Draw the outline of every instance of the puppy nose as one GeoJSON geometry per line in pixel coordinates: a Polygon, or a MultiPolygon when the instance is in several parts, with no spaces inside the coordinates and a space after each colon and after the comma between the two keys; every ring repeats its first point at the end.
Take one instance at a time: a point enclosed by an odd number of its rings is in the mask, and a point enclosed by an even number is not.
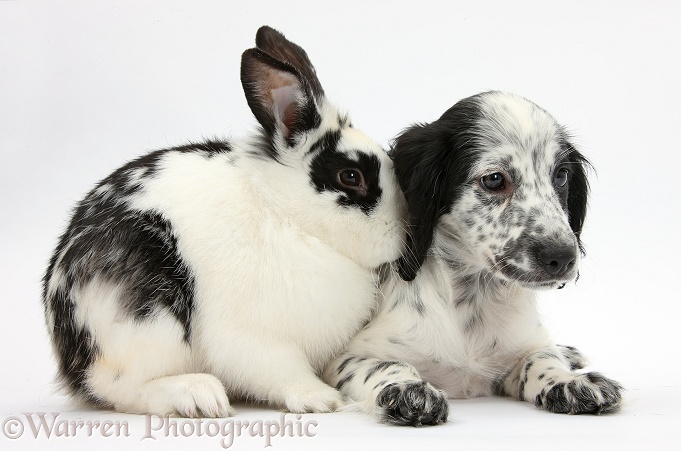
{"type": "Polygon", "coordinates": [[[572,247],[566,247],[548,246],[538,250],[537,258],[544,271],[551,276],[555,277],[559,277],[564,275],[573,268],[576,258],[576,250],[572,247]]]}

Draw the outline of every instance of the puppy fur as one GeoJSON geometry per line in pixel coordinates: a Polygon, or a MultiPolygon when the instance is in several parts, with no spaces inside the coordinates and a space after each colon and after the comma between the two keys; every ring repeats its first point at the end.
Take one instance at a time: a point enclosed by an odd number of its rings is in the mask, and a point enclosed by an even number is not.
{"type": "Polygon", "coordinates": [[[582,248],[580,236],[586,213],[588,192],[587,161],[570,142],[567,133],[544,109],[516,95],[489,91],[461,100],[434,122],[412,126],[397,138],[392,152],[399,181],[408,203],[410,232],[407,248],[381,284],[382,299],[375,317],[325,370],[325,380],[378,415],[380,421],[403,425],[440,424],[448,419],[448,398],[501,395],[526,401],[551,412],[597,414],[616,411],[621,403],[621,385],[595,372],[577,373],[586,363],[575,348],[555,345],[540,320],[535,303],[535,290],[560,288],[577,278],[582,248]]]}

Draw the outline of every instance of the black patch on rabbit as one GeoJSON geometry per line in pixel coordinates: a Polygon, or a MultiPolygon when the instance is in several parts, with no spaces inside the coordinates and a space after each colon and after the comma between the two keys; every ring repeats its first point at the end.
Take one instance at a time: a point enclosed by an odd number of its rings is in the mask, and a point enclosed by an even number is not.
{"type": "Polygon", "coordinates": [[[357,158],[350,158],[347,154],[336,150],[339,134],[333,136],[325,136],[321,143],[319,152],[314,158],[310,166],[310,177],[318,192],[327,191],[334,191],[339,193],[337,200],[338,204],[346,207],[359,206],[365,214],[370,214],[381,198],[382,190],[379,183],[380,163],[375,155],[367,155],[357,151],[357,158]]]}

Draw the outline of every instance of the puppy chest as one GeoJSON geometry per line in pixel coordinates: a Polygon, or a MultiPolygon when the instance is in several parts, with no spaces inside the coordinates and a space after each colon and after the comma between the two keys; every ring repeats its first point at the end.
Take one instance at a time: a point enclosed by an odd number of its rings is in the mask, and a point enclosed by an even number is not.
{"type": "Polygon", "coordinates": [[[460,343],[451,345],[459,349],[450,348],[449,356],[419,365],[419,371],[423,377],[437,387],[447,392],[448,396],[454,398],[467,398],[481,396],[487,396],[492,394],[495,381],[509,372],[513,365],[513,359],[503,352],[495,352],[494,346],[483,346],[477,347],[472,343],[460,343]]]}
{"type": "Polygon", "coordinates": [[[441,338],[444,343],[437,345],[438,354],[428,369],[437,375],[442,384],[449,385],[452,390],[465,397],[467,393],[482,393],[480,387],[489,385],[512,368],[523,336],[522,327],[517,320],[518,311],[507,306],[503,308],[491,305],[481,305],[472,303],[468,305],[459,304],[451,306],[447,335],[441,338]]]}

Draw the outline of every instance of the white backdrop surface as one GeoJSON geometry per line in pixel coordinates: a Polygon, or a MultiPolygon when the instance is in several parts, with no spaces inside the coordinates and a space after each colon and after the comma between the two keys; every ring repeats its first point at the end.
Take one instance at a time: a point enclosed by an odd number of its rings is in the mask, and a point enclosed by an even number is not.
{"type": "MultiPolygon", "coordinates": [[[[361,414],[342,413],[285,418],[307,428],[311,437],[272,437],[273,449],[643,449],[681,449],[681,399],[679,259],[681,255],[679,186],[681,106],[681,3],[672,1],[474,2],[444,1],[242,1],[0,1],[0,339],[0,449],[71,448],[217,449],[229,444],[182,423],[185,434],[160,431],[148,434],[148,418],[79,409],[51,390],[54,370],[40,302],[40,278],[73,205],[99,180],[124,162],[150,150],[213,137],[243,136],[256,126],[241,91],[239,68],[240,52],[254,45],[255,30],[264,23],[277,28],[308,51],[329,97],[351,113],[354,124],[386,145],[401,129],[414,122],[433,120],[459,99],[490,88],[511,91],[527,97],[548,110],[571,131],[580,150],[594,163],[591,206],[583,236],[588,251],[578,284],[541,295],[541,310],[557,342],[577,346],[590,357],[593,367],[625,385],[627,404],[620,414],[599,417],[552,415],[508,399],[451,400],[450,422],[434,428],[397,428],[377,424],[361,414]],[[101,429],[60,437],[31,430],[39,412],[56,412],[59,419],[92,425],[114,420],[128,429],[107,438],[101,429]]],[[[238,421],[278,422],[282,413],[253,406],[239,406],[238,421]]],[[[233,449],[262,449],[268,444],[256,429],[234,439],[233,449]]]]}

